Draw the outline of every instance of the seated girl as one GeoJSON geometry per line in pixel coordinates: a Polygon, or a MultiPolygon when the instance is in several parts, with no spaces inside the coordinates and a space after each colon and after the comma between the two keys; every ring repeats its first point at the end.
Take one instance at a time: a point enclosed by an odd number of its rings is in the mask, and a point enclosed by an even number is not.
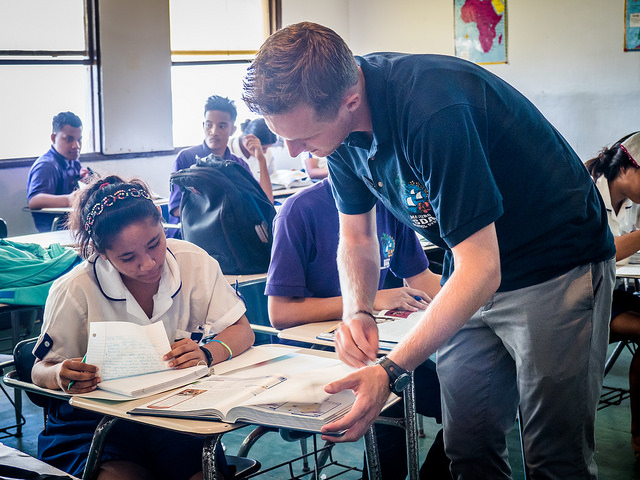
{"type": "MultiPolygon", "coordinates": [[[[81,362],[87,347],[89,322],[110,321],[127,321],[142,325],[160,322],[164,323],[172,348],[165,356],[170,366],[181,369],[205,362],[210,365],[221,362],[248,349],[255,339],[246,317],[244,304],[225,279],[216,261],[200,248],[190,243],[165,237],[160,214],[145,185],[139,181],[126,182],[117,175],[95,180],[77,196],[74,210],[69,221],[85,261],[53,284],[46,304],[42,331],[34,352],[36,359],[32,372],[33,382],[40,386],[79,395],[94,390],[100,381],[97,367],[81,362]],[[217,334],[215,340],[202,346],[191,338],[217,334]]],[[[202,477],[202,438],[154,428],[131,422],[119,421],[108,434],[101,461],[98,479],[142,479],[147,478],[185,479],[202,477]]],[[[41,459],[75,476],[82,475],[93,434],[102,415],[76,409],[63,402],[52,400],[47,424],[39,439],[38,448],[41,459]]],[[[224,467],[224,454],[219,449],[217,459],[224,467]]]]}
{"type": "MultiPolygon", "coordinates": [[[[603,199],[607,213],[609,226],[614,236],[616,248],[616,260],[619,265],[629,262],[631,256],[640,250],[640,131],[620,139],[610,147],[602,150],[598,156],[585,163],[603,199]]],[[[630,340],[640,344],[640,297],[619,287],[613,293],[610,329],[610,341],[630,340]]],[[[631,421],[631,445],[636,459],[640,459],[640,349],[632,357],[629,373],[631,421]]]]}

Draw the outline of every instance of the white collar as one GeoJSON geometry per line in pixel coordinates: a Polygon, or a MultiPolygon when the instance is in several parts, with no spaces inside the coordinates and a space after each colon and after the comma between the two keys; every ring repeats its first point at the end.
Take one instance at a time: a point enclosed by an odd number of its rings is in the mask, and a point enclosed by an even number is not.
{"type": "MultiPolygon", "coordinates": [[[[92,263],[98,287],[105,298],[111,301],[127,301],[127,310],[138,317],[142,310],[124,284],[119,273],[108,260],[106,260],[98,255],[96,255],[90,259],[90,263],[92,263]]],[[[154,296],[154,307],[153,318],[163,314],[169,309],[175,296],[180,290],[182,285],[179,267],[175,257],[169,248],[167,248],[167,253],[157,293],[154,296]]]]}
{"type": "MultiPolygon", "coordinates": [[[[609,186],[608,185],[608,181],[604,175],[602,175],[596,180],[596,184],[597,188],[601,195],[606,209],[615,217],[617,216],[614,211],[612,204],[609,186]]],[[[632,208],[633,202],[627,197],[623,202],[618,213],[618,215],[622,213],[627,209],[632,208]]]]}

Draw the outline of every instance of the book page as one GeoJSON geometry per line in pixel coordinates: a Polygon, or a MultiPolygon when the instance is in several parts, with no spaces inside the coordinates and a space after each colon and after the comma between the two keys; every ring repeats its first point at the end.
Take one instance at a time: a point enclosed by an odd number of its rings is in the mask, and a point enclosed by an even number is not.
{"type": "Polygon", "coordinates": [[[217,364],[212,368],[215,375],[221,375],[256,365],[263,362],[282,356],[288,355],[295,351],[290,348],[286,348],[275,346],[270,346],[263,345],[259,346],[253,346],[241,354],[221,363],[217,364]]]}
{"type": "Polygon", "coordinates": [[[168,369],[168,362],[162,360],[162,356],[170,350],[170,346],[164,325],[160,322],[142,326],[127,322],[91,322],[87,352],[85,359],[86,363],[98,366],[102,381],[154,372],[168,369]]]}
{"type": "Polygon", "coordinates": [[[146,405],[136,408],[133,412],[138,413],[146,410],[161,415],[165,412],[172,413],[184,413],[206,415],[218,414],[223,419],[229,410],[247,399],[260,394],[266,390],[285,381],[286,377],[271,376],[251,377],[247,378],[241,377],[210,376],[178,391],[146,405]]]}
{"type": "Polygon", "coordinates": [[[385,310],[376,315],[376,319],[378,326],[379,341],[384,342],[391,342],[398,343],[406,336],[421,317],[425,311],[411,312],[396,310],[385,310]]]}

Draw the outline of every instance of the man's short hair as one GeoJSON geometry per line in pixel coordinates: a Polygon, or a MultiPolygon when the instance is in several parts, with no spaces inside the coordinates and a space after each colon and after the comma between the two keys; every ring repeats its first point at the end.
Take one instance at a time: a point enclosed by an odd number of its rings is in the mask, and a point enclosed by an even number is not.
{"type": "Polygon", "coordinates": [[[274,33],[263,44],[251,65],[243,82],[244,92],[242,98],[252,112],[262,115],[282,114],[302,104],[312,106],[320,119],[331,119],[337,114],[345,93],[358,82],[358,68],[353,54],[342,38],[329,28],[310,22],[302,22],[287,27],[274,33]]]}
{"type": "Polygon", "coordinates": [[[62,130],[62,128],[66,125],[76,128],[82,127],[82,122],[80,118],[75,114],[69,111],[61,112],[53,117],[52,126],[52,133],[55,134],[62,130]]]}
{"type": "Polygon", "coordinates": [[[227,112],[230,116],[232,123],[235,123],[237,116],[237,110],[234,101],[224,97],[216,95],[213,95],[207,98],[204,108],[204,116],[209,111],[218,111],[227,112]]]}

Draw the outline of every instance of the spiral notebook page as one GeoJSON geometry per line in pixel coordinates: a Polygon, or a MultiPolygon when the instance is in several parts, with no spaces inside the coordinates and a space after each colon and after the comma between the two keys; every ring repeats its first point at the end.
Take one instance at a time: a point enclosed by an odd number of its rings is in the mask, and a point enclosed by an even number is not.
{"type": "Polygon", "coordinates": [[[108,380],[160,371],[169,369],[168,362],[162,360],[162,356],[171,349],[164,325],[160,322],[143,326],[127,322],[91,322],[88,346],[85,359],[86,363],[98,366],[102,380],[108,380]]]}

